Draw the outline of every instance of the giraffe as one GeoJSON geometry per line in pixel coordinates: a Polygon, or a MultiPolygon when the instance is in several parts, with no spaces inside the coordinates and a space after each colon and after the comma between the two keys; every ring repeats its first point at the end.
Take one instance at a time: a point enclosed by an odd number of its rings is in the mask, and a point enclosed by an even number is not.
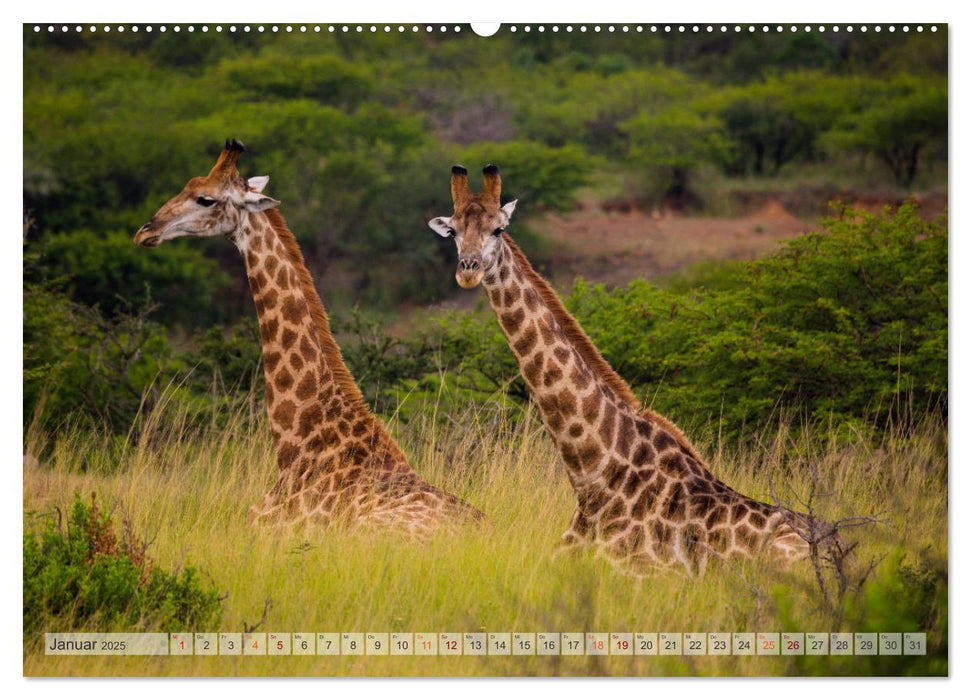
{"type": "Polygon", "coordinates": [[[460,499],[427,483],[410,467],[403,452],[369,408],[347,368],[330,329],[328,318],[294,237],[277,208],[279,202],[263,193],[269,177],[242,178],[236,166],[244,145],[229,139],[208,176],[194,178],[137,231],[134,242],[150,249],[174,238],[224,236],[234,243],[242,255],[257,312],[261,336],[267,409],[277,458],[278,479],[259,504],[250,508],[250,522],[284,526],[386,526],[423,536],[443,525],[483,519],[483,514],[460,499]]]}
{"type": "Polygon", "coordinates": [[[433,218],[428,224],[439,236],[455,239],[459,255],[456,279],[461,287],[471,289],[482,283],[544,424],[559,451],[578,502],[569,526],[560,541],[561,549],[590,545],[613,561],[624,562],[630,569],[644,571],[663,566],[682,568],[690,575],[702,574],[710,560],[766,554],[786,562],[809,556],[812,542],[839,542],[833,527],[812,517],[745,497],[719,480],[675,424],[640,404],[625,381],[610,367],[549,285],[531,265],[506,231],[517,200],[500,206],[501,179],[497,166],[489,165],[483,169],[484,189],[479,195],[470,191],[466,168],[454,165],[451,176],[453,216],[433,218]]]}

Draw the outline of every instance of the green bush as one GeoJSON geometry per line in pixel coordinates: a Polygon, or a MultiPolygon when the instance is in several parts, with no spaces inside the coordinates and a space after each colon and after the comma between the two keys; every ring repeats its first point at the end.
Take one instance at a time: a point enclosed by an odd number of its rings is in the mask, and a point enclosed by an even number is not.
{"type": "MultiPolygon", "coordinates": [[[[908,632],[926,633],[926,655],[820,656],[794,656],[792,660],[797,675],[884,676],[946,676],[948,672],[948,573],[946,561],[923,555],[914,562],[908,562],[901,551],[897,550],[877,565],[861,586],[844,597],[838,609],[832,612],[832,631],[848,630],[855,633],[908,632]]],[[[804,625],[793,602],[794,596],[783,585],[774,590],[774,602],[792,629],[802,629],[804,625]]]]}
{"type": "Polygon", "coordinates": [[[681,206],[694,206],[699,204],[694,188],[693,178],[704,163],[716,163],[723,159],[727,146],[724,136],[724,126],[717,118],[700,114],[684,105],[661,110],[647,109],[620,125],[629,138],[628,159],[644,171],[653,182],[652,194],[656,200],[666,199],[681,206]]]}
{"type": "Polygon", "coordinates": [[[816,417],[852,421],[877,412],[905,418],[911,408],[947,410],[948,265],[946,221],[928,224],[917,216],[914,205],[904,205],[893,215],[877,216],[848,212],[824,223],[826,231],[808,233],[788,243],[781,252],[746,265],[729,288],[723,281],[718,290],[666,291],[641,280],[612,291],[580,282],[568,303],[608,360],[642,395],[654,396],[655,407],[681,422],[713,419],[731,433],[766,423],[782,405],[816,417]]]}
{"type": "Polygon", "coordinates": [[[147,555],[147,544],[133,533],[129,523],[124,523],[122,535],[118,536],[109,515],[101,510],[93,495],[90,506],[75,492],[74,502],[66,523],[61,523],[60,514],[39,520],[25,529],[23,555],[23,621],[25,638],[55,629],[140,630],[205,629],[218,622],[222,610],[218,591],[202,584],[195,569],[188,565],[180,571],[167,572],[155,565],[147,555]]]}
{"type": "Polygon", "coordinates": [[[919,164],[928,158],[927,151],[936,148],[940,155],[946,152],[948,131],[948,98],[946,89],[912,81],[896,81],[894,94],[876,103],[851,121],[845,123],[831,135],[830,140],[836,147],[853,149],[876,156],[889,168],[898,184],[907,187],[913,183],[918,173],[919,164]]]}

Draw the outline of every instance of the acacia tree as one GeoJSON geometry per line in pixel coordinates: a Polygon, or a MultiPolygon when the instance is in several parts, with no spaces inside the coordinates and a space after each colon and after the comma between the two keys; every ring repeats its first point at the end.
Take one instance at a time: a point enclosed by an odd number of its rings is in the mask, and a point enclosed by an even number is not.
{"type": "Polygon", "coordinates": [[[897,183],[906,187],[912,184],[917,174],[921,156],[930,146],[947,144],[948,120],[947,94],[945,89],[922,85],[915,87],[909,94],[893,97],[864,112],[851,124],[847,124],[833,135],[833,141],[836,145],[861,151],[875,155],[890,168],[897,183]]]}
{"type": "Polygon", "coordinates": [[[715,117],[702,115],[688,107],[679,105],[658,111],[645,110],[620,126],[628,134],[629,142],[627,156],[634,164],[645,169],[655,180],[659,192],[666,198],[690,202],[697,199],[692,187],[692,179],[701,164],[720,161],[725,151],[724,127],[721,121],[715,117]]]}

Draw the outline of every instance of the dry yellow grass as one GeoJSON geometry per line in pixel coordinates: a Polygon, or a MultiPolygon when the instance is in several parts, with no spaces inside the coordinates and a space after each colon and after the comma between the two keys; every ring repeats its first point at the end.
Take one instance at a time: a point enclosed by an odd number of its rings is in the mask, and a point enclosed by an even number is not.
{"type": "MultiPolygon", "coordinates": [[[[744,448],[699,444],[718,476],[746,494],[769,501],[772,484],[779,495],[799,499],[811,491],[810,462],[818,465],[821,489],[834,495],[819,500],[819,514],[830,519],[860,514],[882,516],[887,523],[853,530],[847,537],[860,542],[857,569],[874,557],[883,559],[861,593],[848,602],[841,620],[823,608],[808,562],[783,571],[758,562],[712,567],[702,580],[667,571],[642,579],[632,578],[591,555],[554,557],[554,545],[572,513],[574,498],[548,437],[532,412],[516,423],[483,409],[445,420],[430,410],[424,422],[391,426],[419,473],[487,512],[491,525],[418,543],[387,533],[333,531],[291,534],[255,530],[247,523],[247,510],[273,482],[276,466],[267,429],[241,413],[221,427],[190,431],[186,414],[169,406],[149,418],[137,444],[75,428],[49,434],[29,430],[24,451],[39,458],[24,460],[23,503],[27,515],[70,503],[74,492],[93,493],[131,519],[137,532],[153,540],[150,556],[166,569],[191,561],[227,594],[218,631],[239,631],[258,620],[270,601],[262,632],[469,632],[837,631],[852,631],[888,619],[883,588],[892,589],[899,562],[947,561],[947,433],[933,420],[911,435],[828,434],[817,426],[801,429],[787,426],[744,448]]],[[[25,638],[25,675],[738,675],[894,673],[908,670],[899,659],[739,657],[291,657],[80,658],[44,656],[41,637],[25,638]]],[[[933,652],[946,654],[946,621],[927,635],[933,652]]],[[[947,672],[946,655],[935,672],[947,672]]]]}

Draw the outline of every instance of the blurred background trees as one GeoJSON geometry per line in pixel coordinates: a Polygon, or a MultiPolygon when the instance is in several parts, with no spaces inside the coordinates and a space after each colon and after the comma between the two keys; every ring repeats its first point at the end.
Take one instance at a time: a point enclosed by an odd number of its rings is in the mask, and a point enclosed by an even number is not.
{"type": "MultiPolygon", "coordinates": [[[[540,267],[547,249],[529,222],[547,212],[571,212],[581,191],[599,196],[606,177],[622,180],[624,195],[652,206],[703,216],[724,201],[735,186],[801,188],[806,182],[906,195],[947,186],[947,48],[945,35],[774,33],[759,35],[510,34],[507,30],[485,41],[469,32],[376,35],[217,33],[36,34],[25,26],[24,84],[25,336],[25,420],[30,420],[42,396],[57,415],[97,416],[124,430],[148,387],[192,371],[188,392],[217,376],[245,389],[259,368],[252,305],[235,249],[224,240],[175,241],[147,254],[130,243],[134,231],[193,176],[207,173],[224,138],[235,135],[248,145],[241,167],[246,175],[266,174],[341,332],[360,349],[370,315],[437,303],[454,293],[452,251],[428,232],[425,221],[450,210],[448,167],[459,161],[474,171],[492,161],[504,171],[504,199],[520,198],[514,234],[540,267]]],[[[388,340],[349,355],[350,362],[381,381],[380,392],[420,386],[415,357],[452,369],[484,351],[454,333],[388,340]]],[[[494,384],[516,397],[520,391],[500,357],[480,357],[494,384]]],[[[612,360],[636,383],[638,354],[628,356],[605,341],[612,360]]],[[[462,325],[471,338],[476,336],[473,318],[462,325]]]]}

